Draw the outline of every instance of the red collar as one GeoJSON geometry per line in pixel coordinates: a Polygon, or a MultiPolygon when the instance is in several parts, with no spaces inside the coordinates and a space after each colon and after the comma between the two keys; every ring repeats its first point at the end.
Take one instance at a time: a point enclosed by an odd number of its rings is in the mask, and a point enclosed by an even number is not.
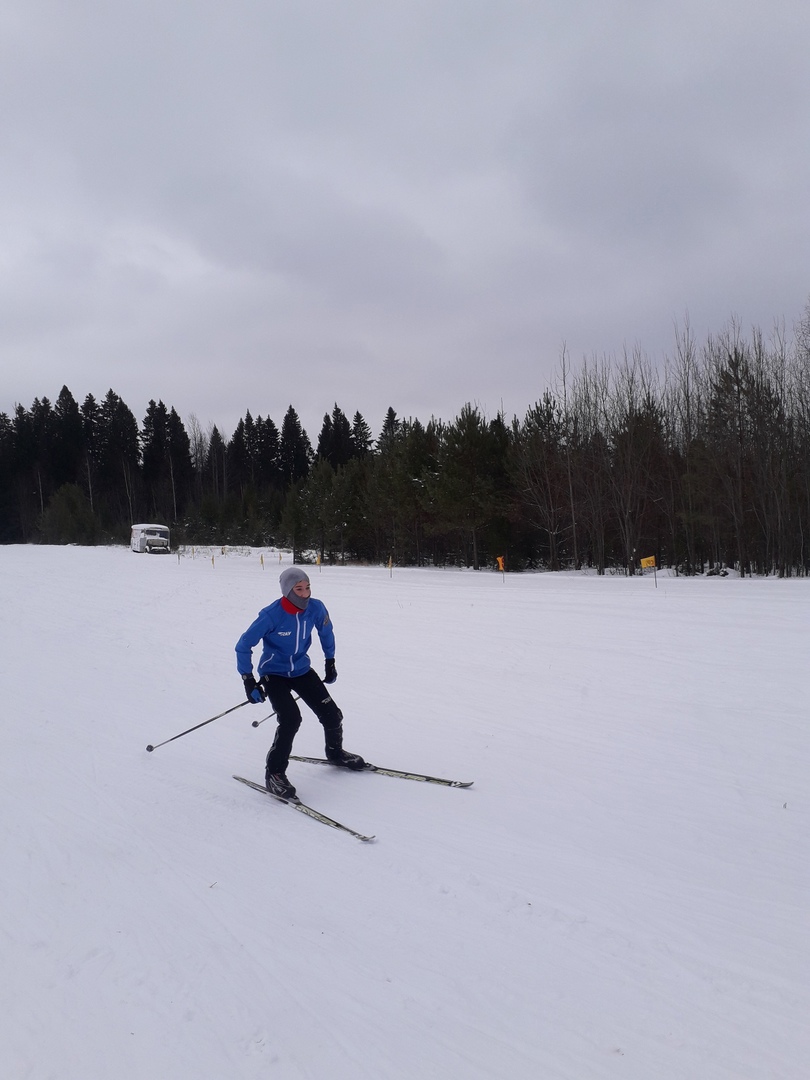
{"type": "Polygon", "coordinates": [[[281,601],[282,607],[285,612],[292,615],[299,614],[302,610],[289,601],[286,596],[282,596],[281,601]]]}

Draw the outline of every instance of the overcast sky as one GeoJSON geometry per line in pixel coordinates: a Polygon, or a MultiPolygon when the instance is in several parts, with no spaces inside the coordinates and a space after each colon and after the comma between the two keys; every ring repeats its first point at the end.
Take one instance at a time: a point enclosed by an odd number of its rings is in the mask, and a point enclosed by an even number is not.
{"type": "Polygon", "coordinates": [[[810,293],[810,7],[806,0],[252,0],[3,0],[0,14],[0,412],[69,387],[78,401],[114,388],[141,421],[151,397],[229,433],[246,410],[280,421],[292,403],[313,440],[332,405],[363,414],[376,436],[389,404],[402,416],[453,418],[466,401],[521,416],[553,379],[564,342],[574,364],[639,345],[656,363],[673,350],[675,325],[687,315],[699,343],[737,317],[745,330],[801,319],[810,293]]]}

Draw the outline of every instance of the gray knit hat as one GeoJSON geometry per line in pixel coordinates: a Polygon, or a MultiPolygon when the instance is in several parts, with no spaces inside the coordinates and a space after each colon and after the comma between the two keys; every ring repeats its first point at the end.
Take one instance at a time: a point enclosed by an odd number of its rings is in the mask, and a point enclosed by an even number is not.
{"type": "Polygon", "coordinates": [[[293,591],[294,587],[301,581],[305,581],[309,584],[309,578],[306,572],[294,566],[283,570],[279,579],[282,595],[295,606],[302,610],[306,608],[308,604],[308,598],[302,598],[297,596],[293,591]]]}

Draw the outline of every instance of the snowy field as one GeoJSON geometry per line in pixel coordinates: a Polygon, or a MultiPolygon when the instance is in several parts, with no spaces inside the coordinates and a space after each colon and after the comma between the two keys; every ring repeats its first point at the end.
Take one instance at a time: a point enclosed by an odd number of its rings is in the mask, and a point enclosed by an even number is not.
{"type": "MultiPolygon", "coordinates": [[[[130,554],[128,549],[0,547],[2,752],[0,1076],[14,1080],[625,1080],[805,1080],[810,1074],[810,709],[810,581],[644,578],[364,568],[312,568],[313,592],[329,606],[338,636],[336,699],[345,714],[346,746],[379,764],[476,781],[467,791],[293,763],[288,772],[302,799],[378,840],[363,844],[237,784],[233,772],[261,781],[273,723],[251,726],[268,708],[250,705],[148,754],[145,749],[244,700],[232,646],[259,609],[278,595],[279,554],[238,552],[162,557],[130,554]]],[[[321,754],[320,726],[306,713],[295,752],[321,754]]]]}

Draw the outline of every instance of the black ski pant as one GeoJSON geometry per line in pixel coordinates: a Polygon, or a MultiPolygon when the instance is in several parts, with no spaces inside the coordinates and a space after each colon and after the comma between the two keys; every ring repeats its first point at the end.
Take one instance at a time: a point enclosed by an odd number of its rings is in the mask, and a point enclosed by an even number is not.
{"type": "Polygon", "coordinates": [[[292,677],[269,674],[263,676],[261,681],[276,714],[277,726],[274,741],[267,755],[266,768],[267,773],[286,772],[295,736],[301,724],[301,714],[294,695],[298,696],[315,714],[324,729],[326,747],[340,749],[342,742],[342,713],[331,697],[323,682],[311,668],[303,675],[292,677]]]}

